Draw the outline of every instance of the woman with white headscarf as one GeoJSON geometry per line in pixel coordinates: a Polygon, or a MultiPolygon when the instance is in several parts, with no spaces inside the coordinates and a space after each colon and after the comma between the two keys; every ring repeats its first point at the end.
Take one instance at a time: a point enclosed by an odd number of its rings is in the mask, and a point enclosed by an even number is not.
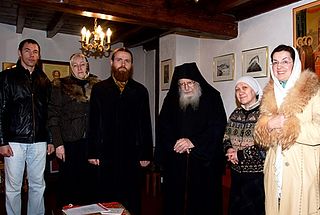
{"type": "Polygon", "coordinates": [[[293,215],[297,214],[305,215],[309,214],[320,215],[320,106],[320,88],[319,77],[314,73],[308,70],[301,72],[301,64],[297,50],[290,46],[280,45],[273,50],[271,57],[271,74],[272,78],[264,89],[264,93],[260,110],[260,117],[256,125],[255,136],[257,142],[268,149],[264,169],[264,179],[266,199],[266,215],[293,215]]]}
{"type": "Polygon", "coordinates": [[[231,168],[231,190],[229,200],[229,206],[228,215],[264,215],[265,213],[264,202],[263,169],[265,154],[261,147],[255,144],[254,137],[254,128],[259,116],[259,110],[262,94],[262,90],[257,80],[250,76],[243,76],[236,82],[235,89],[235,95],[239,106],[232,113],[229,118],[224,137],[224,149],[231,168]]]}

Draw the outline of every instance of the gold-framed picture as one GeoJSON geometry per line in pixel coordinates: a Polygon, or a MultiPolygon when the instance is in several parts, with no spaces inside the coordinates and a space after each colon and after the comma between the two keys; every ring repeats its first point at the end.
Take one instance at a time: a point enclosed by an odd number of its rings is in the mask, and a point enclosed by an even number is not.
{"type": "Polygon", "coordinates": [[[173,69],[172,60],[170,59],[162,61],[161,62],[161,90],[168,90],[170,87],[171,80],[173,72],[173,69]]]}
{"type": "Polygon", "coordinates": [[[42,60],[42,68],[45,73],[50,80],[51,81],[55,78],[62,78],[70,75],[70,69],[69,62],[54,61],[48,60],[42,60]]]}
{"type": "Polygon", "coordinates": [[[255,48],[242,51],[242,75],[245,76],[251,76],[256,78],[263,77],[268,77],[269,72],[268,71],[268,48],[269,47],[265,46],[263,47],[255,48]]]}
{"type": "Polygon", "coordinates": [[[16,65],[16,63],[10,62],[3,62],[2,65],[2,70],[10,69],[15,67],[16,65]]]}
{"type": "Polygon", "coordinates": [[[213,81],[215,82],[222,81],[233,80],[234,76],[235,57],[234,53],[230,53],[232,54],[221,55],[223,56],[214,57],[213,62],[213,81]]]}
{"type": "Polygon", "coordinates": [[[309,69],[315,72],[320,76],[320,15],[320,1],[316,1],[294,8],[293,9],[293,45],[297,50],[299,54],[301,62],[302,70],[309,69]]]}

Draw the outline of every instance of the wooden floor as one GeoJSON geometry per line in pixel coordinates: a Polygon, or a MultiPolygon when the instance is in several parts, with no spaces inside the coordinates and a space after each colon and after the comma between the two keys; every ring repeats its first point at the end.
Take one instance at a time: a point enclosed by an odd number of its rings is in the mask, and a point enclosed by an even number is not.
{"type": "MultiPolygon", "coordinates": [[[[152,180],[151,176],[149,183],[149,187],[144,186],[142,192],[142,215],[162,215],[162,197],[161,186],[157,187],[153,187],[152,180]]],[[[46,215],[61,215],[61,213],[56,207],[56,188],[55,183],[51,182],[47,182],[47,186],[45,194],[45,199],[46,215]]],[[[6,215],[5,208],[5,200],[4,193],[0,193],[0,215],[6,215]]],[[[226,211],[228,199],[229,191],[228,187],[224,187],[224,215],[227,215],[226,211]]],[[[26,208],[27,197],[26,193],[22,193],[22,203],[23,201],[22,208],[23,212],[22,215],[26,214],[26,208]]]]}

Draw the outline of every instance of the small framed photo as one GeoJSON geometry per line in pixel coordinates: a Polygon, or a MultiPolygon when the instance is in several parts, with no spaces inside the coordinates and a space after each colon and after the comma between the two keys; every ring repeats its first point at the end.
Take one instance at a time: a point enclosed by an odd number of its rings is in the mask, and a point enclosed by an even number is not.
{"type": "Polygon", "coordinates": [[[267,77],[268,75],[268,48],[266,45],[265,47],[261,47],[242,51],[242,75],[245,76],[245,75],[254,77],[258,78],[259,77],[267,77]]]}
{"type": "Polygon", "coordinates": [[[161,62],[161,90],[168,90],[170,87],[171,80],[173,72],[173,69],[172,60],[170,59],[162,61],[161,62]]]}
{"type": "Polygon", "coordinates": [[[2,65],[2,70],[10,69],[15,67],[16,65],[16,63],[8,62],[3,62],[2,65]]]}
{"type": "Polygon", "coordinates": [[[69,62],[65,62],[46,60],[42,60],[42,67],[47,76],[50,80],[51,81],[55,78],[62,78],[70,75],[70,69],[69,62]]]}
{"type": "Polygon", "coordinates": [[[50,173],[58,173],[59,171],[59,164],[57,159],[59,158],[55,158],[49,161],[50,163],[49,162],[50,168],[50,173]]]}
{"type": "Polygon", "coordinates": [[[213,63],[213,80],[214,82],[221,81],[233,80],[234,76],[234,72],[235,56],[233,52],[232,54],[230,54],[219,56],[214,58],[213,63]]]}

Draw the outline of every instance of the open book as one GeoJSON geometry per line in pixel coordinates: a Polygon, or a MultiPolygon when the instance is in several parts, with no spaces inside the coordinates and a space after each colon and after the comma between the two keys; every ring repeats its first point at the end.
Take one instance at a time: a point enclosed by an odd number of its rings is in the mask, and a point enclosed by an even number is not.
{"type": "Polygon", "coordinates": [[[108,208],[98,203],[99,204],[94,204],[76,207],[65,209],[62,210],[65,215],[86,215],[94,214],[113,215],[120,215],[123,213],[124,209],[122,208],[108,208]]]}

